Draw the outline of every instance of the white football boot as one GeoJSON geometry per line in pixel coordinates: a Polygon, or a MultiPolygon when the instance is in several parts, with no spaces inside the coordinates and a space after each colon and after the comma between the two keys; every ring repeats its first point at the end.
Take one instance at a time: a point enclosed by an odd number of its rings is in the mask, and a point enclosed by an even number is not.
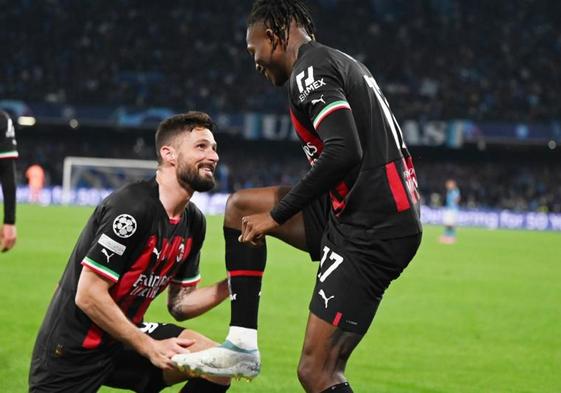
{"type": "Polygon", "coordinates": [[[248,350],[243,349],[226,340],[223,344],[203,351],[173,355],[172,360],[178,369],[190,375],[198,376],[202,375],[228,377],[237,379],[242,378],[250,380],[256,377],[260,371],[260,354],[258,349],[248,350]]]}

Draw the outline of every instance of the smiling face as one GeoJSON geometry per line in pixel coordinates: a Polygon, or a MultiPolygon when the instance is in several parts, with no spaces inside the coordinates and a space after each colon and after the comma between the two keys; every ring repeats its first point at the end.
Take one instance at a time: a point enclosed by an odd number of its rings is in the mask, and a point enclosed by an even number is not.
{"type": "Polygon", "coordinates": [[[217,145],[213,135],[209,129],[200,127],[196,127],[191,131],[185,132],[178,136],[174,147],[176,158],[176,174],[178,182],[185,188],[187,187],[195,191],[203,192],[211,190],[215,185],[214,172],[219,159],[216,149],[217,145]]]}
{"type": "Polygon", "coordinates": [[[255,65],[257,71],[261,73],[275,86],[283,86],[290,76],[286,66],[287,60],[287,54],[286,49],[283,45],[279,37],[275,35],[271,29],[267,28],[263,22],[256,22],[248,27],[246,35],[247,49],[249,53],[253,58],[255,65]]]}

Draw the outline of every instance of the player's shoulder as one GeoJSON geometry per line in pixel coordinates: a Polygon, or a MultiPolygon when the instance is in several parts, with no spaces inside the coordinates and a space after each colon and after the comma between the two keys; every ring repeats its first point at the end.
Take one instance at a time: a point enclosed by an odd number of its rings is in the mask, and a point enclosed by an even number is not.
{"type": "Polygon", "coordinates": [[[104,200],[103,204],[105,207],[121,209],[131,213],[133,213],[144,216],[148,216],[158,211],[157,208],[158,197],[157,184],[154,179],[149,180],[145,180],[129,183],[118,189],[112,193],[104,200]]]}
{"type": "Polygon", "coordinates": [[[197,205],[191,201],[190,201],[185,208],[187,216],[189,221],[192,226],[200,227],[204,228],[206,225],[206,219],[204,215],[197,205]]]}
{"type": "Polygon", "coordinates": [[[315,41],[312,41],[300,47],[298,59],[295,65],[295,69],[300,71],[307,67],[312,66],[319,68],[328,70],[343,67],[348,64],[357,64],[358,61],[346,53],[338,49],[330,47],[315,41]]]}
{"type": "Polygon", "coordinates": [[[319,69],[327,70],[331,64],[331,60],[335,57],[335,50],[329,47],[315,41],[310,42],[305,44],[300,47],[297,61],[295,62],[294,69],[292,73],[292,78],[297,78],[299,73],[307,71],[310,66],[319,69]]]}

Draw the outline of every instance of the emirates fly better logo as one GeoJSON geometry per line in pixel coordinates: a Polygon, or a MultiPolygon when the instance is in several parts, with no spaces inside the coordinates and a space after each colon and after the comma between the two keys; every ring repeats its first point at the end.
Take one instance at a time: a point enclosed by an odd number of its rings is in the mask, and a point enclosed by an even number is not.
{"type": "Polygon", "coordinates": [[[135,233],[137,228],[137,224],[135,218],[130,215],[126,214],[120,214],[113,222],[113,230],[116,235],[122,238],[127,238],[131,236],[135,233]]]}

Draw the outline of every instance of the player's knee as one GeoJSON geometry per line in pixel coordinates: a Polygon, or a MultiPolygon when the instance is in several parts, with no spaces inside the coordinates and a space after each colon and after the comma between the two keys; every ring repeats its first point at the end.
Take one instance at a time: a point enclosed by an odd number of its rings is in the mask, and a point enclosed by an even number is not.
{"type": "Polygon", "coordinates": [[[297,373],[298,379],[303,387],[304,387],[306,391],[309,391],[313,383],[314,379],[314,371],[312,366],[310,362],[301,359],[297,369],[297,373]]]}
{"type": "Polygon", "coordinates": [[[352,351],[347,351],[340,348],[332,351],[328,354],[320,355],[311,350],[305,348],[301,356],[297,372],[299,381],[306,391],[316,391],[326,386],[330,386],[334,384],[345,380],[344,373],[346,363],[352,351]]]}
{"type": "Polygon", "coordinates": [[[226,227],[241,229],[241,221],[244,211],[247,207],[247,203],[246,199],[241,191],[237,191],[239,192],[235,192],[229,196],[226,203],[224,223],[226,227]]]}
{"type": "Polygon", "coordinates": [[[258,213],[269,210],[272,206],[263,207],[263,201],[269,198],[264,193],[253,189],[241,190],[235,192],[229,196],[226,203],[224,223],[226,227],[240,229],[241,227],[241,220],[244,216],[258,213]]]}
{"type": "Polygon", "coordinates": [[[297,374],[299,381],[306,391],[314,391],[318,385],[322,385],[326,379],[329,379],[331,372],[323,367],[321,367],[316,357],[303,355],[300,360],[298,367],[297,374]]]}

